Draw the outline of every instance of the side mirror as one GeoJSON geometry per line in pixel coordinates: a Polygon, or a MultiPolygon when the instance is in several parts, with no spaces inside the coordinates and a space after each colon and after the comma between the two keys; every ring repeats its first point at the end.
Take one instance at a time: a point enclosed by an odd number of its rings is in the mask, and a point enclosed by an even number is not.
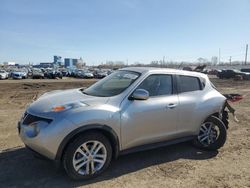
{"type": "Polygon", "coordinates": [[[141,89],[136,89],[133,93],[131,97],[130,98],[130,99],[135,100],[147,100],[149,97],[149,92],[147,90],[141,89]]]}

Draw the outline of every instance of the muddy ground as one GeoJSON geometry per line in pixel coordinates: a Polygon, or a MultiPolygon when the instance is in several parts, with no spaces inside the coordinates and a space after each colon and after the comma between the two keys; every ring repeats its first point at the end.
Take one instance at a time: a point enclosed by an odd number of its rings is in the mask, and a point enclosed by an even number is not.
{"type": "Polygon", "coordinates": [[[184,187],[250,187],[250,85],[250,81],[239,81],[211,79],[218,89],[224,93],[239,93],[245,95],[244,100],[233,105],[237,110],[237,115],[240,122],[236,124],[230,116],[230,128],[228,131],[228,138],[225,146],[216,152],[206,152],[194,148],[188,143],[184,143],[152,150],[122,156],[115,161],[112,162],[111,166],[102,176],[90,181],[71,181],[66,175],[62,169],[57,170],[51,162],[44,160],[39,160],[33,157],[30,152],[25,149],[17,133],[16,125],[27,104],[44,92],[59,89],[75,88],[89,85],[95,81],[91,80],[24,80],[20,81],[8,80],[0,80],[0,187],[73,187],[77,186],[96,187],[184,187]]]}

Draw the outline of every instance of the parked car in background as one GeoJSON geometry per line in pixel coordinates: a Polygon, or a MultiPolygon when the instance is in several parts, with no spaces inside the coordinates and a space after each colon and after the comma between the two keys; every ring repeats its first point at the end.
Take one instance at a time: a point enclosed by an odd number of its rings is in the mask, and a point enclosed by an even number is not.
{"type": "Polygon", "coordinates": [[[238,71],[240,70],[232,69],[224,69],[220,71],[218,71],[217,76],[218,77],[221,79],[226,79],[235,78],[237,75],[237,77],[241,76],[243,78],[241,79],[248,80],[250,79],[250,73],[244,72],[238,71]]]}
{"type": "Polygon", "coordinates": [[[192,140],[196,147],[209,150],[216,150],[222,147],[226,141],[228,124],[228,117],[225,107],[227,103],[226,98],[218,92],[205,74],[194,72],[170,69],[148,68],[142,67],[138,68],[132,67],[118,70],[112,74],[94,84],[86,89],[73,89],[62,91],[54,91],[44,94],[29,106],[18,124],[19,134],[26,147],[50,159],[61,163],[69,176],[74,179],[88,179],[99,175],[109,166],[111,159],[123,154],[192,140]]]}
{"type": "Polygon", "coordinates": [[[250,72],[241,72],[237,75],[241,75],[244,81],[245,80],[250,80],[250,72]]]}
{"type": "Polygon", "coordinates": [[[8,79],[9,75],[8,77],[9,73],[4,70],[0,70],[0,79],[8,79]]]}
{"type": "Polygon", "coordinates": [[[108,75],[112,74],[114,71],[115,70],[108,69],[107,72],[108,75]]]}
{"type": "Polygon", "coordinates": [[[44,74],[44,77],[50,79],[54,79],[58,78],[62,79],[63,75],[60,71],[52,70],[48,70],[50,71],[46,71],[44,74]]]}
{"type": "Polygon", "coordinates": [[[210,69],[207,74],[212,75],[217,75],[220,70],[218,69],[210,69]]]}
{"type": "Polygon", "coordinates": [[[241,74],[244,80],[250,80],[250,68],[245,68],[241,69],[241,74]]]}
{"type": "Polygon", "coordinates": [[[14,79],[23,79],[23,72],[21,72],[15,71],[11,73],[11,77],[14,79]]]}
{"type": "Polygon", "coordinates": [[[21,72],[22,76],[22,79],[24,79],[28,78],[28,73],[26,72],[21,72]]]}
{"type": "Polygon", "coordinates": [[[208,69],[204,69],[201,71],[200,72],[204,74],[208,74],[209,72],[209,70],[208,69]]]}
{"type": "Polygon", "coordinates": [[[83,78],[83,70],[76,70],[73,72],[73,76],[77,78],[83,78]]]}
{"type": "Polygon", "coordinates": [[[243,68],[242,67],[241,72],[245,72],[250,73],[250,68],[243,68]]]}
{"type": "Polygon", "coordinates": [[[83,74],[83,78],[85,78],[89,79],[94,78],[94,76],[92,72],[88,71],[84,71],[83,74]]]}
{"type": "Polygon", "coordinates": [[[93,72],[92,74],[90,71],[86,70],[78,70],[77,73],[77,77],[80,78],[86,78],[87,79],[94,78],[93,72]]]}
{"type": "Polygon", "coordinates": [[[94,73],[94,77],[98,79],[101,79],[107,76],[109,74],[107,72],[99,70],[100,71],[95,71],[94,73]]]}
{"type": "Polygon", "coordinates": [[[32,79],[44,79],[44,74],[40,69],[36,69],[32,71],[32,79]]]}
{"type": "Polygon", "coordinates": [[[67,70],[62,70],[61,72],[63,77],[67,77],[71,76],[71,71],[67,70]]]}

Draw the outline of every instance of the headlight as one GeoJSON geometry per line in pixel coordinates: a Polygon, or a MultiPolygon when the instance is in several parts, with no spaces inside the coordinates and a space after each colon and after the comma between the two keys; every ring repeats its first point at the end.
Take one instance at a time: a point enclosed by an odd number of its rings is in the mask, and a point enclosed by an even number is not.
{"type": "Polygon", "coordinates": [[[52,108],[52,111],[55,112],[63,111],[69,109],[70,109],[70,107],[62,106],[56,106],[52,108]]]}
{"type": "Polygon", "coordinates": [[[87,106],[85,103],[81,102],[78,102],[74,103],[63,105],[56,106],[51,109],[52,112],[58,112],[68,110],[73,108],[77,108],[85,106],[87,106]]]}

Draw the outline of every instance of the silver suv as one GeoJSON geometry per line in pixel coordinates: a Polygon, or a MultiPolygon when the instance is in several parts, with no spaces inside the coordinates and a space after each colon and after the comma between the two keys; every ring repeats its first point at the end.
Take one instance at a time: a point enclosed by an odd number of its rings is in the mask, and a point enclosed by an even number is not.
{"type": "Polygon", "coordinates": [[[192,140],[195,146],[210,150],[216,150],[225,144],[228,124],[225,108],[226,98],[216,90],[206,75],[200,73],[170,69],[147,68],[139,67],[120,69],[86,89],[73,89],[62,91],[54,91],[44,94],[29,106],[18,124],[19,133],[22,140],[27,147],[33,151],[55,161],[60,161],[69,176],[74,179],[86,179],[94,177],[100,174],[109,166],[111,159],[127,153],[192,140]]]}

